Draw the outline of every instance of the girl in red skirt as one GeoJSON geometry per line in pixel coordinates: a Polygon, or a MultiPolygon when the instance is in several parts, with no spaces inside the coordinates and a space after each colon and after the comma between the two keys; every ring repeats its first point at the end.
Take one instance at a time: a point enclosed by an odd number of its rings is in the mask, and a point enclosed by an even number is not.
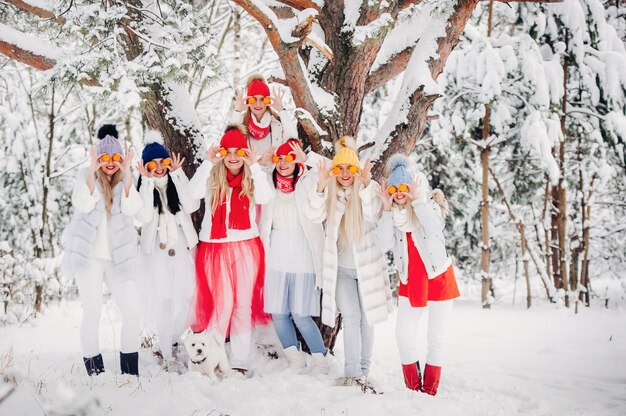
{"type": "Polygon", "coordinates": [[[243,130],[235,126],[229,126],[218,145],[209,149],[206,159],[198,169],[189,184],[190,193],[195,199],[205,198],[205,212],[199,237],[200,241],[196,259],[197,294],[196,305],[196,322],[192,330],[201,331],[208,327],[217,328],[222,337],[230,336],[230,365],[244,374],[247,370],[252,338],[252,330],[256,325],[268,323],[270,317],[263,312],[264,251],[257,226],[256,215],[256,204],[264,204],[271,199],[272,191],[266,175],[257,162],[257,156],[248,146],[243,130]]]}
{"type": "Polygon", "coordinates": [[[442,192],[438,189],[430,193],[428,183],[424,175],[419,173],[413,177],[410,172],[410,161],[405,155],[397,154],[390,159],[388,166],[390,176],[381,194],[386,210],[391,210],[394,226],[395,241],[394,260],[400,272],[400,281],[398,311],[396,334],[406,387],[432,395],[436,394],[440,380],[442,367],[445,357],[445,347],[449,318],[451,314],[454,299],[460,296],[450,258],[446,252],[443,231],[445,225],[444,221],[448,208],[446,199],[442,192]],[[422,380],[417,351],[417,330],[419,322],[427,307],[429,311],[427,339],[428,352],[422,380]]]}

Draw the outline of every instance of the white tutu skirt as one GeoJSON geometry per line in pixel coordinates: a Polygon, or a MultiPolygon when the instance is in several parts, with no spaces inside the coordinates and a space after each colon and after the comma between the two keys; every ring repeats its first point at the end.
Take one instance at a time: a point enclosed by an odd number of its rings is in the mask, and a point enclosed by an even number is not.
{"type": "Polygon", "coordinates": [[[140,294],[144,308],[145,326],[150,332],[156,333],[167,342],[175,342],[178,338],[192,322],[196,283],[194,261],[192,255],[186,246],[185,238],[179,227],[179,233],[177,241],[173,247],[160,248],[157,241],[151,256],[142,252],[141,261],[142,266],[139,278],[140,294]],[[173,256],[168,255],[171,248],[176,252],[173,256]]]}
{"type": "Polygon", "coordinates": [[[277,314],[292,314],[306,316],[320,316],[320,292],[316,287],[316,278],[313,260],[308,243],[303,232],[299,230],[272,230],[268,258],[267,270],[264,288],[264,308],[266,313],[277,314]]]}

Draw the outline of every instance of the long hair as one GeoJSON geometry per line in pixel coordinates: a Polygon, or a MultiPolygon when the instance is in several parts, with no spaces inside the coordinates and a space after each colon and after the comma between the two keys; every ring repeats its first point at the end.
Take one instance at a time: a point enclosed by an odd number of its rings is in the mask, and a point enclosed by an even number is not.
{"type": "MultiPolygon", "coordinates": [[[[351,187],[351,191],[346,201],[346,205],[344,213],[340,220],[338,231],[338,247],[340,251],[351,245],[358,245],[362,240],[362,224],[363,220],[362,203],[359,193],[361,183],[355,180],[351,187]]],[[[334,229],[335,213],[335,207],[338,201],[338,195],[339,187],[335,178],[329,185],[329,196],[327,199],[327,229],[334,229]]]]}
{"type": "Polygon", "coordinates": [[[110,218],[113,199],[113,190],[116,185],[120,183],[122,177],[122,173],[121,169],[115,172],[111,177],[110,182],[107,175],[99,168],[97,172],[97,177],[102,189],[106,212],[110,218]]]}
{"type": "MultiPolygon", "coordinates": [[[[292,174],[292,185],[295,189],[295,187],[299,179],[300,172],[300,168],[298,163],[297,165],[296,163],[294,171],[292,174]]],[[[276,188],[277,184],[277,177],[278,173],[276,168],[275,167],[272,173],[272,178],[274,187],[276,188]]]]}
{"type": "MultiPolygon", "coordinates": [[[[179,197],[174,183],[168,171],[166,174],[168,179],[167,188],[166,186],[167,206],[168,210],[174,215],[175,215],[181,210],[179,197]]],[[[153,206],[157,209],[159,214],[163,214],[163,208],[160,196],[158,191],[155,186],[155,188],[153,191],[153,206]]],[[[142,176],[139,176],[137,186],[137,190],[139,190],[141,186],[142,182],[142,176]]]]}
{"type": "MultiPolygon", "coordinates": [[[[224,200],[227,194],[229,187],[227,177],[227,169],[222,159],[220,162],[215,164],[211,169],[210,175],[210,179],[208,182],[208,189],[210,196],[210,205],[212,214],[214,214],[217,208],[224,200]]],[[[242,190],[238,196],[239,197],[246,196],[249,198],[251,205],[254,204],[254,200],[253,196],[254,190],[254,185],[252,179],[252,173],[248,165],[244,163],[243,170],[242,190]]]]}

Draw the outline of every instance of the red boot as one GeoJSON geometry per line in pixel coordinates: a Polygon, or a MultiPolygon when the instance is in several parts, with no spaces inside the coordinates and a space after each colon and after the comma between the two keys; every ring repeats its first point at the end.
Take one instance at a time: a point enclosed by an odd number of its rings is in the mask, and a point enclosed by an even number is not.
{"type": "Polygon", "coordinates": [[[424,376],[424,380],[421,391],[430,395],[435,396],[437,392],[438,386],[440,382],[442,368],[437,366],[426,364],[425,369],[424,376]]]}
{"type": "Polygon", "coordinates": [[[402,364],[403,373],[404,377],[405,384],[407,388],[412,390],[419,391],[422,387],[420,366],[418,362],[410,364],[402,364]]]}

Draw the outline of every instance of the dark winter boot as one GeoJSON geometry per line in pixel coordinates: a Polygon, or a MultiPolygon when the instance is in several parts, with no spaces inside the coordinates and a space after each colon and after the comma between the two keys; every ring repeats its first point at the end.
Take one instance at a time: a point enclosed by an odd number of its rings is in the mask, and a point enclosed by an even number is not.
{"type": "Polygon", "coordinates": [[[421,372],[419,362],[417,362],[410,364],[402,364],[402,368],[406,387],[411,390],[420,391],[422,386],[421,376],[421,372]]]}
{"type": "Polygon", "coordinates": [[[102,356],[103,355],[99,354],[90,358],[83,358],[83,359],[86,368],[88,376],[97,375],[104,372],[105,370],[102,356]]]}
{"type": "Polygon", "coordinates": [[[440,382],[442,368],[437,366],[426,364],[425,368],[423,381],[422,392],[426,393],[433,396],[437,393],[438,386],[440,382]]]}
{"type": "Polygon", "coordinates": [[[139,376],[138,369],[138,352],[126,353],[120,352],[121,374],[128,374],[132,375],[139,376]]]}

